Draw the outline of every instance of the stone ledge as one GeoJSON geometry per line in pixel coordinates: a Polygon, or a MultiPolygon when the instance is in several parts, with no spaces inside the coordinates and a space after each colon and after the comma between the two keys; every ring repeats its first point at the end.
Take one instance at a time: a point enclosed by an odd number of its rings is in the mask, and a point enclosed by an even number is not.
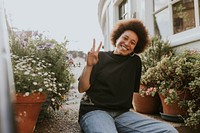
{"type": "MultiPolygon", "coordinates": [[[[148,117],[153,118],[157,120],[158,120],[169,123],[170,124],[176,128],[179,132],[180,133],[200,133],[200,127],[197,129],[196,130],[191,128],[184,125],[184,123],[171,122],[169,121],[163,120],[159,114],[152,114],[154,115],[150,114],[146,114],[140,113],[138,114],[141,114],[148,117]]],[[[134,111],[135,112],[134,110],[131,111],[134,111]]],[[[136,113],[139,113],[137,112],[136,113]]]]}

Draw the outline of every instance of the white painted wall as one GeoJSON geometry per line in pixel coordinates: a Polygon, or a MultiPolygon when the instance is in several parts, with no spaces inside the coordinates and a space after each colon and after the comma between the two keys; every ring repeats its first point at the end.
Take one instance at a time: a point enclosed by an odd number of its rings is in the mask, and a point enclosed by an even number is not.
{"type": "MultiPolygon", "coordinates": [[[[112,50],[113,48],[110,44],[109,38],[112,27],[117,21],[118,19],[118,5],[123,1],[121,0],[100,0],[99,3],[99,13],[99,22],[101,26],[105,40],[104,44],[105,50],[104,48],[105,51],[112,50]]],[[[128,12],[128,17],[131,18],[135,17],[143,21],[152,37],[154,35],[154,31],[153,12],[153,0],[128,0],[128,8],[129,14],[128,12]]],[[[200,28],[196,28],[191,30],[183,32],[179,34],[172,35],[167,38],[171,43],[172,46],[178,48],[178,49],[184,46],[188,48],[199,49],[200,49],[200,28]]]]}
{"type": "MultiPolygon", "coordinates": [[[[99,22],[101,26],[105,40],[104,38],[104,49],[105,51],[112,50],[115,48],[110,44],[110,33],[114,24],[118,21],[118,5],[123,1],[121,0],[111,0],[103,1],[105,0],[100,0],[99,3],[98,12],[99,22]]],[[[142,20],[149,30],[151,35],[153,35],[154,34],[153,29],[153,17],[150,15],[148,15],[153,13],[153,6],[150,6],[153,4],[152,0],[147,0],[149,1],[143,0],[128,0],[128,18],[138,18],[142,20]]]]}
{"type": "Polygon", "coordinates": [[[13,78],[11,61],[10,56],[8,38],[8,34],[7,29],[5,16],[4,9],[4,1],[2,0],[0,0],[0,132],[3,133],[12,133],[16,132],[14,127],[14,118],[13,111],[12,100],[14,100],[14,85],[13,78]]]}

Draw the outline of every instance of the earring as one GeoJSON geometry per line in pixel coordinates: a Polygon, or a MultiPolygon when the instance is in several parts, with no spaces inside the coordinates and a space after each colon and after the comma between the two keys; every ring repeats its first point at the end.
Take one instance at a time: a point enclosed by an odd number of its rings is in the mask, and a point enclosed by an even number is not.
{"type": "Polygon", "coordinates": [[[136,54],[134,53],[130,54],[130,56],[132,57],[136,54]]]}

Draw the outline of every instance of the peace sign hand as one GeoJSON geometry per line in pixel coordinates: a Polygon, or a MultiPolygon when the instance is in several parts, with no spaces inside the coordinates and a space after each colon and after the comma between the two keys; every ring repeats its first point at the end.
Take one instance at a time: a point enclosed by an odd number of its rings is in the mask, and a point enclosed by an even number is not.
{"type": "Polygon", "coordinates": [[[95,39],[93,39],[93,46],[89,52],[88,51],[87,62],[87,66],[95,66],[93,65],[97,64],[98,60],[98,54],[102,45],[102,43],[101,41],[96,51],[95,50],[95,39]]]}

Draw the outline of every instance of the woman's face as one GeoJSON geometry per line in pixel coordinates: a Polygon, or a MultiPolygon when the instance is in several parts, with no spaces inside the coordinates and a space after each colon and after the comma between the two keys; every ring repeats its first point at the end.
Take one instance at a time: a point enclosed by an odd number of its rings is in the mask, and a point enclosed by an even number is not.
{"type": "Polygon", "coordinates": [[[115,44],[116,46],[114,52],[114,54],[117,54],[125,56],[131,54],[134,50],[134,49],[136,46],[138,41],[138,37],[136,33],[130,30],[125,31],[122,35],[121,33],[121,36],[116,40],[116,44],[115,44]]]}

